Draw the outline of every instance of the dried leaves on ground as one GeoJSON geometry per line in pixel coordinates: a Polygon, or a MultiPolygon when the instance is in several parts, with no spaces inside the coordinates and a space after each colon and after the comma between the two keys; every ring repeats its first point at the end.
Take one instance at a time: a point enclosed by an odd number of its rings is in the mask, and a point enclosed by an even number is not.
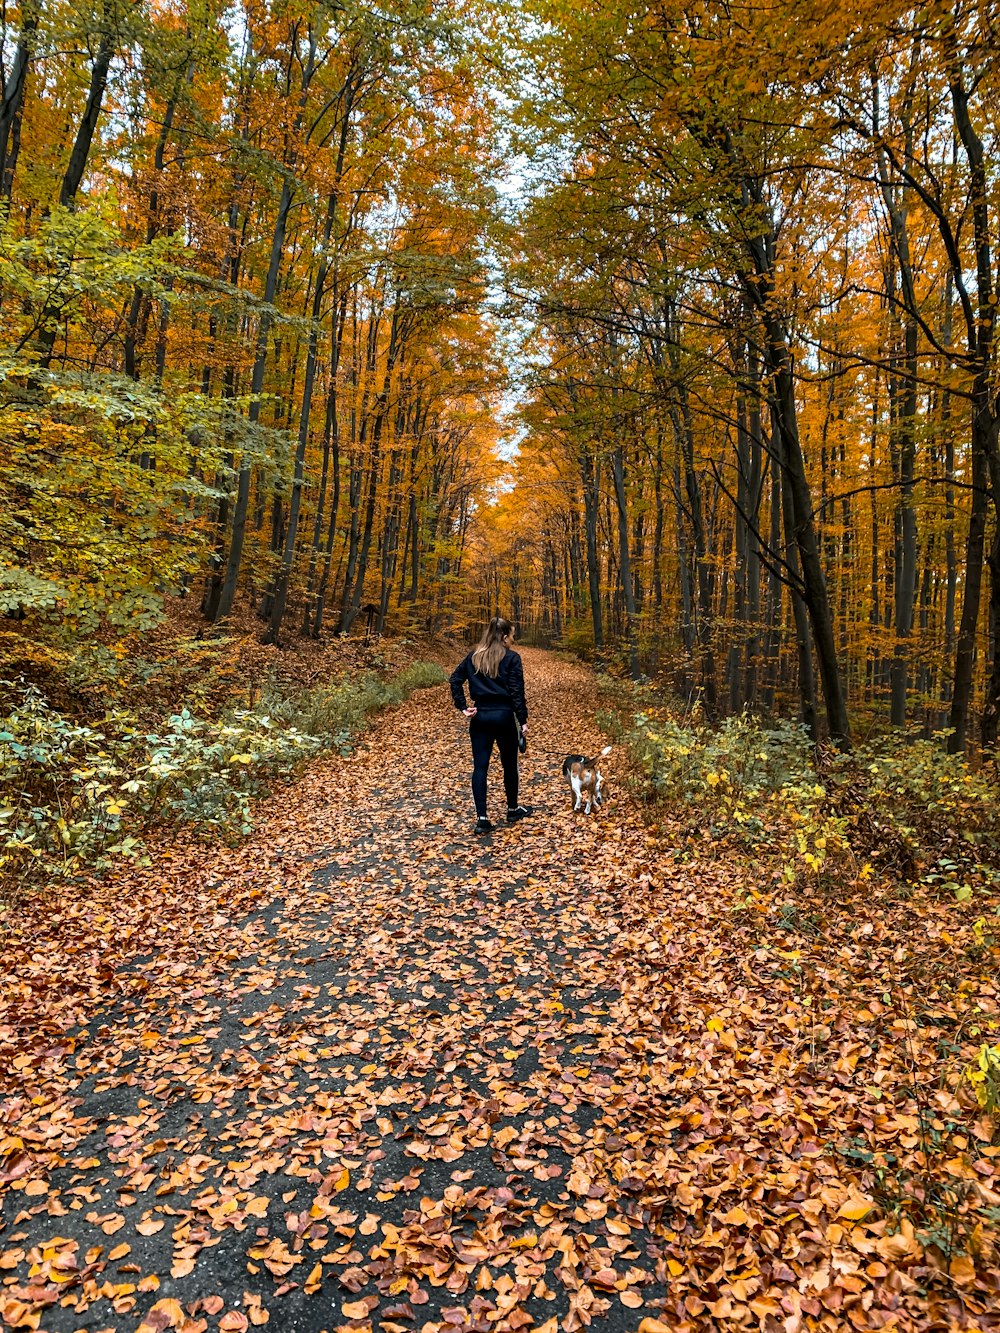
{"type": "Polygon", "coordinates": [[[956,904],[923,903],[870,883],[790,893],[773,871],[699,836],[682,842],[668,824],[650,832],[609,757],[610,804],[597,819],[573,815],[558,767],[562,751],[595,748],[592,677],[582,668],[539,653],[525,653],[534,727],[522,771],[534,818],[479,841],[470,837],[467,737],[443,689],[423,692],[380,722],[359,754],[322,763],[259,811],[257,834],[234,851],[176,839],[154,848],[151,869],[29,900],[7,924],[1,1015],[0,1319],[7,1328],[62,1330],[380,1330],[766,1330],[989,1327],[996,1296],[997,1155],[991,1122],[962,1091],[962,1063],[996,1018],[995,953],[981,930],[978,954],[956,904]]]}

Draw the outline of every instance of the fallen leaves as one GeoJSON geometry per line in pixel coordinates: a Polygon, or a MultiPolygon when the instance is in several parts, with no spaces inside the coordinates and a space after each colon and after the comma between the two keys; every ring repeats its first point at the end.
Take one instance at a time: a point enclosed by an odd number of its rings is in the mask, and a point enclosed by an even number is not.
{"type": "MultiPolygon", "coordinates": [[[[975,1003],[980,1025],[997,1009],[988,980],[961,1002],[929,984],[923,997],[885,980],[899,945],[878,909],[854,903],[827,939],[777,928],[762,879],[751,915],[731,910],[753,868],[688,845],[684,864],[643,829],[626,803],[618,817],[574,821],[550,761],[529,751],[524,773],[550,808],[543,818],[475,844],[465,836],[464,736],[448,733],[443,701],[419,695],[407,705],[407,727],[385,718],[371,752],[318,769],[269,808],[264,834],[227,860],[169,845],[133,888],[68,907],[66,942],[41,934],[6,981],[0,1040],[15,1050],[13,1015],[46,1035],[19,1055],[0,1139],[0,1182],[6,1227],[0,1252],[0,1319],[7,1328],[76,1329],[85,1319],[152,1333],[290,1325],[306,1302],[325,1302],[353,1333],[363,1329],[560,1333],[589,1328],[790,1330],[920,1326],[932,1302],[987,1309],[994,1296],[986,1229],[969,1252],[944,1255],[906,1213],[930,1135],[945,1146],[934,1164],[969,1232],[999,1203],[991,1125],[972,1118],[941,1082],[937,1043],[975,1003]],[[918,1104],[911,1090],[917,1075],[934,1091],[918,1104]],[[887,1207],[885,1190],[897,1182],[901,1205],[887,1207]]],[[[583,669],[528,655],[544,705],[535,744],[555,748],[569,725],[582,745],[591,738],[582,705],[591,684],[583,669]]]]}

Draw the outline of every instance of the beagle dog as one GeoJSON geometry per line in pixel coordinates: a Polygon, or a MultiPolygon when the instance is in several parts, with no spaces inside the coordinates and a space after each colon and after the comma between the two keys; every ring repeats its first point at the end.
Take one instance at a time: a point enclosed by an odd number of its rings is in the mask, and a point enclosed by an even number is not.
{"type": "Polygon", "coordinates": [[[583,805],[585,814],[590,814],[593,806],[600,807],[603,803],[602,789],[603,785],[603,778],[598,766],[598,759],[610,755],[612,747],[607,745],[600,753],[599,757],[589,758],[583,755],[568,755],[563,762],[562,773],[569,781],[574,797],[573,811],[579,811],[583,805]]]}

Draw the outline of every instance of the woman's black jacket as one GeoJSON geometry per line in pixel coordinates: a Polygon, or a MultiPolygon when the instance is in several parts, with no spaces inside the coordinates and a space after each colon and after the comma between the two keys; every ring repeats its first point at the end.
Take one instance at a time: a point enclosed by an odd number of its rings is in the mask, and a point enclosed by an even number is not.
{"type": "Polygon", "coordinates": [[[463,660],[452,674],[449,682],[455,707],[463,710],[467,707],[464,687],[467,682],[472,702],[483,713],[512,711],[522,725],[528,721],[528,711],[525,698],[522,661],[518,653],[509,648],[500,662],[497,677],[491,677],[474,670],[471,653],[463,660]]]}

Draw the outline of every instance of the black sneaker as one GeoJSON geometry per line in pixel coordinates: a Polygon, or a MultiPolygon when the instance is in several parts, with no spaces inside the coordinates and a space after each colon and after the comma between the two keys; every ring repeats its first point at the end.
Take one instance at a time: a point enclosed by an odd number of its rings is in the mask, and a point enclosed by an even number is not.
{"type": "Polygon", "coordinates": [[[492,822],[487,817],[482,817],[477,820],[474,830],[474,834],[484,834],[493,830],[494,826],[492,822]]]}
{"type": "Polygon", "coordinates": [[[519,805],[515,808],[508,808],[506,819],[508,824],[513,824],[531,815],[532,811],[530,807],[523,805],[519,805]]]}

